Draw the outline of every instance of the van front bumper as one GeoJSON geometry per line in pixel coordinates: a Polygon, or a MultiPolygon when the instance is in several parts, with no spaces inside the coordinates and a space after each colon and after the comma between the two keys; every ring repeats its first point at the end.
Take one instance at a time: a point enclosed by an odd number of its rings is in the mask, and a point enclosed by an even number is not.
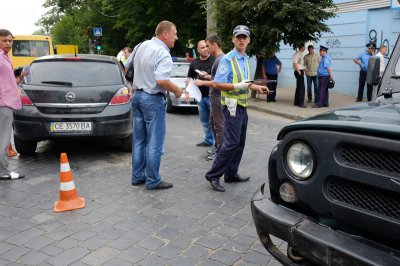
{"type": "Polygon", "coordinates": [[[272,241],[270,235],[272,235],[283,240],[306,260],[316,263],[318,265],[400,265],[400,257],[397,251],[390,248],[368,240],[341,232],[315,222],[307,216],[272,202],[269,198],[264,195],[265,183],[253,196],[251,202],[251,206],[253,218],[260,240],[266,249],[280,262],[284,265],[303,265],[300,261],[296,262],[290,259],[277,248],[272,241]]]}

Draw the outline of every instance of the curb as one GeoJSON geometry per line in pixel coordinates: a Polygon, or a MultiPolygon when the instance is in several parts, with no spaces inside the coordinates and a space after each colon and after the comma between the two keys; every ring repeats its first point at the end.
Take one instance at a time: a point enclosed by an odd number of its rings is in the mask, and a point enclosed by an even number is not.
{"type": "Polygon", "coordinates": [[[271,110],[262,108],[249,104],[248,108],[254,110],[270,114],[286,118],[293,120],[299,120],[304,119],[309,117],[307,116],[295,115],[289,114],[282,112],[273,111],[271,110]]]}

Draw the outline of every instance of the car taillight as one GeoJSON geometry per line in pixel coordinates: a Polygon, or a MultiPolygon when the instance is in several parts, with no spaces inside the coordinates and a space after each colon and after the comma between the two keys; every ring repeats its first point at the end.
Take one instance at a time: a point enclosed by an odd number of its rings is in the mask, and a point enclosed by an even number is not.
{"type": "Polygon", "coordinates": [[[132,96],[132,89],[130,88],[125,87],[120,89],[119,89],[115,95],[114,95],[109,104],[110,105],[116,105],[125,104],[127,103],[131,100],[132,96]]]}
{"type": "Polygon", "coordinates": [[[20,97],[22,105],[29,106],[33,106],[33,103],[25,92],[22,88],[19,88],[18,90],[20,97]]]}

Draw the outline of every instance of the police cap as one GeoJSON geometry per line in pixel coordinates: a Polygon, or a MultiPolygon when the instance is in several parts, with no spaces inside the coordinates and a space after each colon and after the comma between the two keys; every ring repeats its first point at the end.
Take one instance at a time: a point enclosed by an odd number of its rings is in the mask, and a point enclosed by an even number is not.
{"type": "Polygon", "coordinates": [[[366,47],[369,49],[375,49],[376,48],[376,44],[374,43],[370,43],[372,42],[368,43],[367,42],[366,47]]]}
{"type": "Polygon", "coordinates": [[[233,33],[233,34],[235,37],[239,35],[244,35],[248,37],[250,36],[249,28],[247,26],[243,25],[237,25],[234,30],[233,33]]]}
{"type": "Polygon", "coordinates": [[[326,47],[322,45],[320,45],[320,50],[323,51],[328,51],[328,47],[326,47]]]}

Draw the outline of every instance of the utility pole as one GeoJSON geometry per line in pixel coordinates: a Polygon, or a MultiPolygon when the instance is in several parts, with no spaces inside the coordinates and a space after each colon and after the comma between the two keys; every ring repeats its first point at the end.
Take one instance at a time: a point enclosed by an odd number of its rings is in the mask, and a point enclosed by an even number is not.
{"type": "Polygon", "coordinates": [[[213,33],[217,33],[217,22],[215,16],[214,0],[207,0],[207,35],[209,35],[213,33]]]}

